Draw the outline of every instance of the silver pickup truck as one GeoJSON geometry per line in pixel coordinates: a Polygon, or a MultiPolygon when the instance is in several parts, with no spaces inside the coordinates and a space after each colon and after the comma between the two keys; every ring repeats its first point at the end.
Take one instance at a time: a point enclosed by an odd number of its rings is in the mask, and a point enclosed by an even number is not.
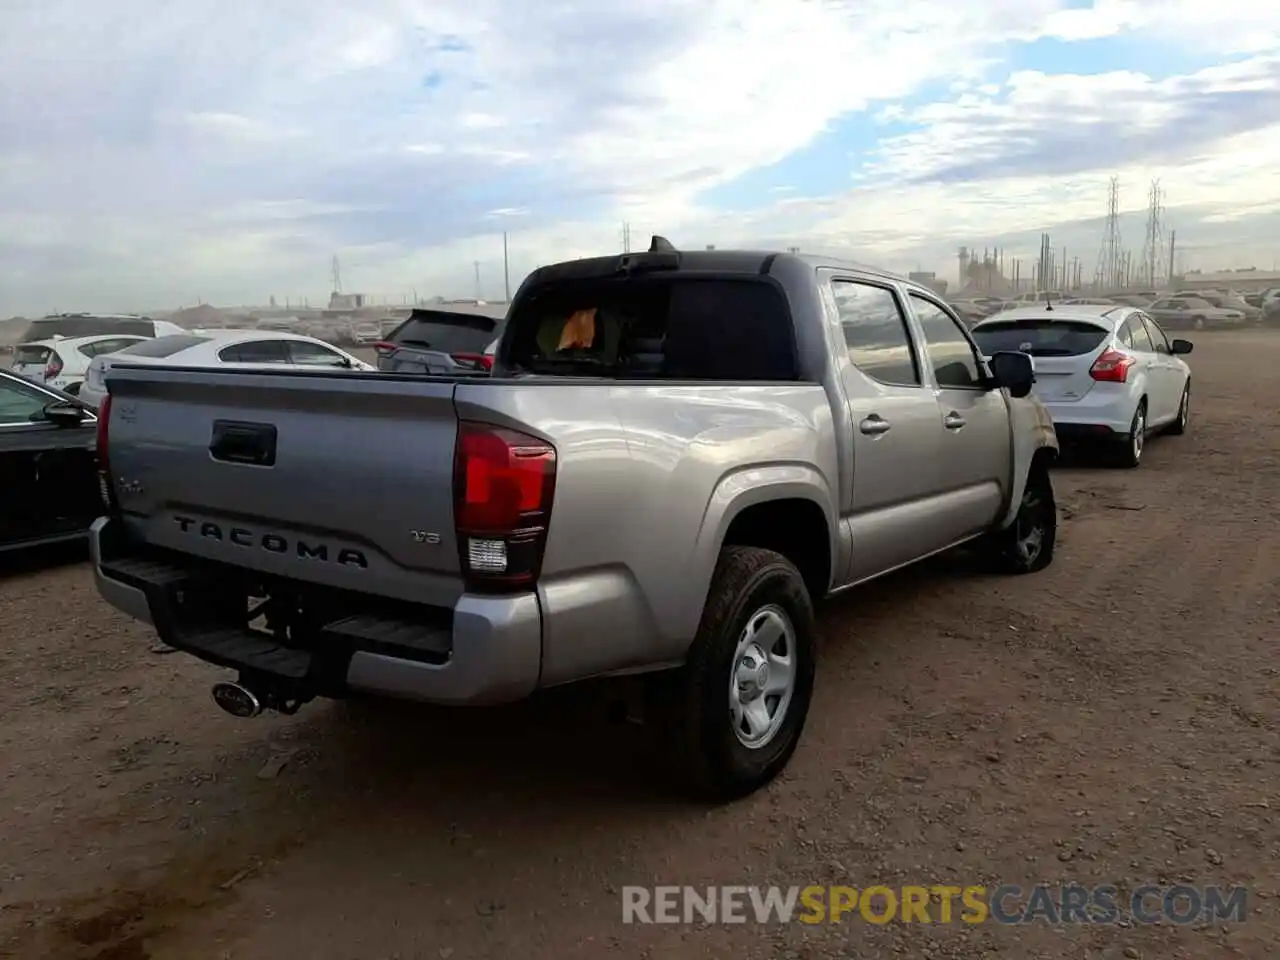
{"type": "Polygon", "coordinates": [[[650,251],[543,266],[525,279],[513,303],[490,378],[326,371],[253,372],[112,365],[98,442],[108,513],[93,525],[91,541],[97,587],[111,605],[152,625],[169,645],[239,673],[213,690],[218,705],[239,716],[294,709],[311,698],[371,694],[446,704],[485,704],[521,699],[542,688],[598,677],[637,674],[688,781],[710,795],[737,797],[766,783],[787,763],[802,732],[815,678],[813,602],[962,543],[1011,574],[1041,570],[1054,556],[1056,512],[1048,467],[1058,451],[1053,425],[1029,393],[1035,376],[1029,357],[1016,352],[983,358],[950,308],[924,287],[867,267],[788,253],[676,250],[658,237],[650,251]]]}

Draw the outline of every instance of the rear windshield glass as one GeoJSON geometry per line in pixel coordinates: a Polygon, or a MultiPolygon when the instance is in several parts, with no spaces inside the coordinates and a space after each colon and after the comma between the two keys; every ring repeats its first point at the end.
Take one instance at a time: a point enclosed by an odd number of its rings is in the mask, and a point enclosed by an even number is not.
{"type": "Polygon", "coordinates": [[[392,343],[409,347],[443,352],[448,354],[469,353],[480,354],[499,332],[499,321],[488,317],[457,314],[415,314],[388,335],[387,339],[392,343]]]}
{"type": "Polygon", "coordinates": [[[155,335],[154,322],[144,319],[125,319],[101,317],[60,317],[40,319],[32,321],[25,339],[31,340],[48,339],[55,336],[74,337],[105,335],[129,335],[151,337],[155,335]]]}
{"type": "Polygon", "coordinates": [[[716,380],[797,380],[799,375],[791,317],[786,299],[772,284],[754,278],[641,277],[553,284],[532,292],[518,305],[506,364],[514,372],[626,378],[716,380]]]}
{"type": "Polygon", "coordinates": [[[165,358],[192,347],[209,341],[210,338],[193,335],[171,335],[148,340],[135,344],[117,352],[118,356],[140,356],[154,358],[165,358]]]}
{"type": "Polygon", "coordinates": [[[21,346],[15,351],[13,363],[18,364],[44,364],[50,353],[47,348],[36,346],[21,346]]]}
{"type": "Polygon", "coordinates": [[[1021,351],[1033,356],[1076,356],[1090,353],[1100,346],[1107,335],[1107,330],[1092,323],[1043,318],[983,324],[972,329],[971,333],[980,348],[987,355],[1003,351],[1021,351]]]}

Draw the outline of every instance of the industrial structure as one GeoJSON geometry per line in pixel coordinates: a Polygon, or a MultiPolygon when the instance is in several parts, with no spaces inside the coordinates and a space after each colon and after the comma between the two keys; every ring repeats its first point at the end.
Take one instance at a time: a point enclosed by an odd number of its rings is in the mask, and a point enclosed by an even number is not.
{"type": "Polygon", "coordinates": [[[1049,234],[1041,234],[1039,249],[1025,274],[1020,258],[1011,258],[1009,274],[1005,269],[1005,251],[984,249],[980,259],[975,251],[964,245],[958,250],[960,295],[1001,296],[1033,291],[1065,291],[1100,294],[1128,289],[1156,290],[1177,285],[1176,254],[1176,231],[1170,229],[1166,240],[1164,218],[1164,194],[1159,180],[1152,180],[1148,192],[1148,209],[1143,241],[1140,254],[1125,248],[1120,226],[1121,204],[1119,177],[1112,176],[1108,183],[1106,211],[1102,236],[1090,283],[1085,282],[1084,265],[1079,256],[1068,257],[1067,249],[1055,247],[1049,234]]]}

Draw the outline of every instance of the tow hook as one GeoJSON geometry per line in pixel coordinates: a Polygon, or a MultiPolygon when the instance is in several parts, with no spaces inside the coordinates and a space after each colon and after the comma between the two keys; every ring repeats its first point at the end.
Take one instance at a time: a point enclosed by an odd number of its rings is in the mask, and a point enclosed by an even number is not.
{"type": "Polygon", "coordinates": [[[247,687],[237,682],[221,681],[213,685],[211,692],[214,702],[227,713],[238,718],[247,719],[259,716],[264,710],[261,700],[247,687]]]}

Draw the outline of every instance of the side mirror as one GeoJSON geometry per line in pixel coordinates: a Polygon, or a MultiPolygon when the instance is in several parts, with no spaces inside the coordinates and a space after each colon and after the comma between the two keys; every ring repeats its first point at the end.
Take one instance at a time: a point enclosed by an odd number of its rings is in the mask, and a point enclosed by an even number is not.
{"type": "Polygon", "coordinates": [[[1181,355],[1190,354],[1193,349],[1193,342],[1183,339],[1174,339],[1171,343],[1171,352],[1175,355],[1181,355]]]}
{"type": "Polygon", "coordinates": [[[43,408],[42,413],[45,420],[59,427],[73,427],[78,426],[85,420],[85,413],[81,407],[62,401],[55,401],[48,404],[43,408]]]}
{"type": "Polygon", "coordinates": [[[1013,351],[1000,351],[993,354],[989,361],[992,386],[997,389],[1006,388],[1014,398],[1023,398],[1029,395],[1036,379],[1033,358],[1025,353],[1013,351]]]}

